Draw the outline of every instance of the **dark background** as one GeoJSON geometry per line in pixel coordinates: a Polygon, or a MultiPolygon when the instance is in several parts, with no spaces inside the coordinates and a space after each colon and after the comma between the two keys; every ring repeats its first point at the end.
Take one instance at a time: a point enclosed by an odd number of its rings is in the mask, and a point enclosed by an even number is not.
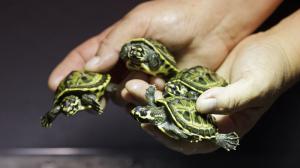
{"type": "MultiPolygon", "coordinates": [[[[0,1],[0,86],[1,91],[0,98],[0,149],[35,147],[77,147],[107,149],[123,152],[130,151],[139,154],[150,152],[154,156],[163,159],[171,158],[183,164],[196,165],[216,165],[223,164],[265,166],[263,165],[286,166],[298,164],[300,157],[300,130],[300,113],[299,95],[300,87],[299,83],[289,90],[279,98],[253,129],[244,137],[237,151],[228,153],[220,150],[212,154],[192,156],[188,157],[168,150],[145,133],[138,126],[125,111],[125,109],[109,103],[106,112],[100,117],[82,113],[73,118],[67,119],[63,116],[58,117],[51,129],[40,128],[39,119],[50,107],[53,93],[47,89],[47,78],[51,71],[64,57],[70,50],[88,38],[100,32],[105,28],[119,19],[128,11],[142,1],[134,0],[124,0],[114,1],[110,0],[86,1],[75,0],[71,1],[40,1],[36,0],[26,1],[7,1],[0,1]]],[[[282,18],[299,8],[299,2],[290,0],[283,3],[280,7],[259,30],[264,30],[276,23],[282,18]]]]}

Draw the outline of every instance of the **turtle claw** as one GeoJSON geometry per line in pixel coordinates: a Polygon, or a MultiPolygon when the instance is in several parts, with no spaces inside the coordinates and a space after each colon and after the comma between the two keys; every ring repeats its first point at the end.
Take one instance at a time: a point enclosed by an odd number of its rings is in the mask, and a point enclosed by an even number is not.
{"type": "Polygon", "coordinates": [[[43,116],[41,119],[41,126],[45,128],[50,128],[52,125],[52,123],[47,116],[43,116]]]}
{"type": "Polygon", "coordinates": [[[97,113],[97,115],[101,115],[104,111],[103,109],[99,107],[100,108],[95,109],[97,113]]]}

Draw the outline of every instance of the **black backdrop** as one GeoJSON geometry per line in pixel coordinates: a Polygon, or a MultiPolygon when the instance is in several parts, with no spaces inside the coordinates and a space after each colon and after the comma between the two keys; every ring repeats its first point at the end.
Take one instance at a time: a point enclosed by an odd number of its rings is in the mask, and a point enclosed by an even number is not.
{"type": "MultiPolygon", "coordinates": [[[[267,163],[281,166],[292,165],[298,162],[300,147],[299,143],[300,133],[299,113],[300,109],[299,98],[300,84],[296,85],[279,98],[272,107],[263,117],[252,131],[244,137],[238,151],[229,153],[220,150],[212,154],[188,157],[184,157],[174,152],[167,150],[140,129],[126,113],[124,108],[109,103],[106,113],[99,117],[82,113],[71,119],[60,116],[51,129],[42,129],[39,124],[39,117],[50,108],[50,104],[52,100],[52,92],[47,89],[47,79],[50,72],[55,66],[72,48],[89,37],[96,34],[120,18],[140,1],[136,0],[127,0],[113,1],[109,0],[87,1],[74,0],[70,1],[40,1],[36,0],[26,1],[0,1],[0,81],[1,90],[0,99],[0,149],[19,147],[85,147],[123,150],[134,149],[165,151],[168,156],[176,156],[190,163],[198,164],[199,158],[205,158],[207,162],[228,161],[243,164],[256,164],[263,165],[267,163]]],[[[290,0],[284,2],[281,6],[259,30],[263,30],[276,23],[283,17],[300,7],[298,2],[290,0]]]]}

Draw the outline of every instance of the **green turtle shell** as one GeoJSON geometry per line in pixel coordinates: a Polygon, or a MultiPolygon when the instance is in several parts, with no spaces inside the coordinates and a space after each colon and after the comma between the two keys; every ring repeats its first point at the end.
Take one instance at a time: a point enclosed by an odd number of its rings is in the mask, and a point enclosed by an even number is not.
{"type": "Polygon", "coordinates": [[[90,92],[91,93],[95,93],[97,97],[102,97],[100,96],[104,95],[105,90],[111,79],[111,76],[108,74],[103,74],[92,72],[83,71],[85,72],[76,71],[72,71],[59,85],[58,88],[55,93],[54,101],[54,105],[55,104],[59,103],[62,99],[63,98],[68,95],[79,95],[82,93],[90,92]]]}
{"type": "MultiPolygon", "coordinates": [[[[170,115],[172,119],[174,124],[181,129],[188,133],[193,136],[194,134],[202,138],[200,139],[211,139],[215,138],[215,134],[217,133],[217,130],[212,121],[210,115],[204,115],[196,111],[195,103],[196,102],[192,100],[187,98],[175,96],[171,96],[173,97],[168,97],[164,99],[160,99],[156,102],[164,105],[167,109],[167,111],[170,115]]],[[[199,140],[198,137],[195,137],[195,140],[199,140]]],[[[167,131],[161,130],[165,133],[167,131]]]]}
{"type": "Polygon", "coordinates": [[[225,79],[224,79],[218,75],[214,72],[207,68],[202,66],[196,66],[191,68],[180,71],[176,76],[171,78],[167,83],[165,89],[166,92],[173,96],[179,96],[176,94],[176,90],[180,90],[183,87],[187,88],[187,90],[192,90],[198,93],[199,94],[198,96],[208,89],[215,87],[220,87],[225,86],[228,84],[225,79]],[[171,88],[171,84],[177,88],[171,88]]]}
{"type": "Polygon", "coordinates": [[[157,52],[160,53],[160,56],[167,61],[164,63],[168,64],[172,64],[170,65],[174,66],[176,65],[176,62],[173,56],[166,47],[166,46],[163,45],[157,41],[149,39],[140,39],[142,40],[150,46],[157,52]]]}

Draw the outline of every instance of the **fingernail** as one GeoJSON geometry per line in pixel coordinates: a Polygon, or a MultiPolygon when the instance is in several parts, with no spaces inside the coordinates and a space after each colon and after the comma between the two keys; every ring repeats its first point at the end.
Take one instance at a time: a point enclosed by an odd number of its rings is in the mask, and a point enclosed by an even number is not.
{"type": "Polygon", "coordinates": [[[99,56],[96,56],[94,57],[87,62],[85,66],[86,69],[91,70],[95,69],[99,64],[101,60],[99,56]]]}
{"type": "Polygon", "coordinates": [[[205,99],[198,99],[197,102],[197,111],[201,112],[202,113],[208,113],[212,111],[216,108],[217,102],[218,101],[214,98],[209,98],[205,99]]]}

